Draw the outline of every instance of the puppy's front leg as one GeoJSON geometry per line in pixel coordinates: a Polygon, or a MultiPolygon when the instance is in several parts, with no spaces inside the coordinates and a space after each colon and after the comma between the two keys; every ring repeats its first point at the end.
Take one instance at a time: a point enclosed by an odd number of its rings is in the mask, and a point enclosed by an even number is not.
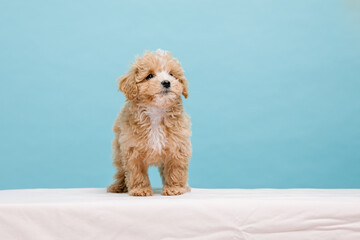
{"type": "Polygon", "coordinates": [[[134,158],[129,159],[126,165],[127,167],[127,174],[126,178],[127,184],[129,190],[129,194],[133,196],[149,196],[153,195],[153,192],[151,187],[149,178],[147,172],[147,168],[140,158],[138,157],[134,158]]]}
{"type": "Polygon", "coordinates": [[[190,187],[187,186],[188,172],[188,160],[186,159],[187,160],[178,162],[180,161],[169,160],[164,163],[164,167],[162,170],[162,175],[164,180],[164,184],[162,194],[165,195],[171,196],[172,195],[180,195],[190,191],[190,187]]]}

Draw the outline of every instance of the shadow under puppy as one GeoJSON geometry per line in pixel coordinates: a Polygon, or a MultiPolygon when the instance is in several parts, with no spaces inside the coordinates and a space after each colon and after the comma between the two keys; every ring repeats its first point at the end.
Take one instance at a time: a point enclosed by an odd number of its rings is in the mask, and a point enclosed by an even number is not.
{"type": "Polygon", "coordinates": [[[184,72],[178,60],[172,57],[170,52],[159,49],[155,52],[145,52],[142,57],[138,57],[127,73],[119,79],[119,90],[123,92],[127,100],[116,120],[113,129],[115,136],[113,143],[113,158],[117,171],[114,177],[115,182],[107,188],[108,192],[122,193],[127,192],[134,196],[151,196],[153,193],[147,172],[150,165],[158,166],[162,178],[163,186],[162,195],[179,195],[191,190],[187,185],[188,173],[188,166],[192,151],[190,139],[191,132],[189,116],[185,113],[181,97],[181,93],[186,99],[188,95],[187,80],[184,76],[184,72]]]}

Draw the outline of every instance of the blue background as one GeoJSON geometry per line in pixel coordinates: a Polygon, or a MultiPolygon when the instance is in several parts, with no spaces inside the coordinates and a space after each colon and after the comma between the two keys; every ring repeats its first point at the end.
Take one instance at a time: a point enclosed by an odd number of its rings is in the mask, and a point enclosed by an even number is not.
{"type": "MultiPolygon", "coordinates": [[[[221,188],[360,188],[360,5],[358,1],[165,1],[43,1],[0,1],[0,81],[0,189],[21,188],[104,187],[112,182],[113,169],[111,157],[112,125],[126,98],[117,90],[116,79],[127,71],[130,61],[147,49],[153,50],[160,48],[170,50],[182,63],[190,83],[190,96],[185,102],[186,111],[192,116],[193,129],[193,156],[191,162],[189,183],[192,187],[221,188]]],[[[161,186],[156,168],[151,168],[150,173],[153,186],[161,186]]]]}

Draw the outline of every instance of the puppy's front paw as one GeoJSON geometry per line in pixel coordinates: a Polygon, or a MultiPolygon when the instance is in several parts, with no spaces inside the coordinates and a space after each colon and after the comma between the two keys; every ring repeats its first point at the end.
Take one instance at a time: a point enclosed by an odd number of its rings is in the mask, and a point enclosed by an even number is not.
{"type": "Polygon", "coordinates": [[[152,188],[150,187],[146,187],[148,188],[135,188],[130,190],[129,193],[132,196],[152,196],[153,194],[152,188]]]}
{"type": "Polygon", "coordinates": [[[190,192],[190,187],[186,186],[185,187],[173,186],[164,186],[163,188],[162,195],[170,196],[177,195],[181,195],[187,192],[190,192]]]}

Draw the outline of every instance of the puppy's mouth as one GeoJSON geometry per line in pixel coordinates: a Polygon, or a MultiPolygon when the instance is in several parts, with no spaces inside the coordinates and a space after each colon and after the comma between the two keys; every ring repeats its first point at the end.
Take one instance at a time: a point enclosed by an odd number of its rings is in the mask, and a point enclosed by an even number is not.
{"type": "Polygon", "coordinates": [[[172,92],[171,90],[167,89],[163,90],[158,94],[163,96],[166,95],[167,95],[172,92]]]}
{"type": "Polygon", "coordinates": [[[168,89],[163,89],[165,90],[162,90],[155,95],[159,98],[167,99],[173,98],[178,95],[173,91],[168,89]]]}

